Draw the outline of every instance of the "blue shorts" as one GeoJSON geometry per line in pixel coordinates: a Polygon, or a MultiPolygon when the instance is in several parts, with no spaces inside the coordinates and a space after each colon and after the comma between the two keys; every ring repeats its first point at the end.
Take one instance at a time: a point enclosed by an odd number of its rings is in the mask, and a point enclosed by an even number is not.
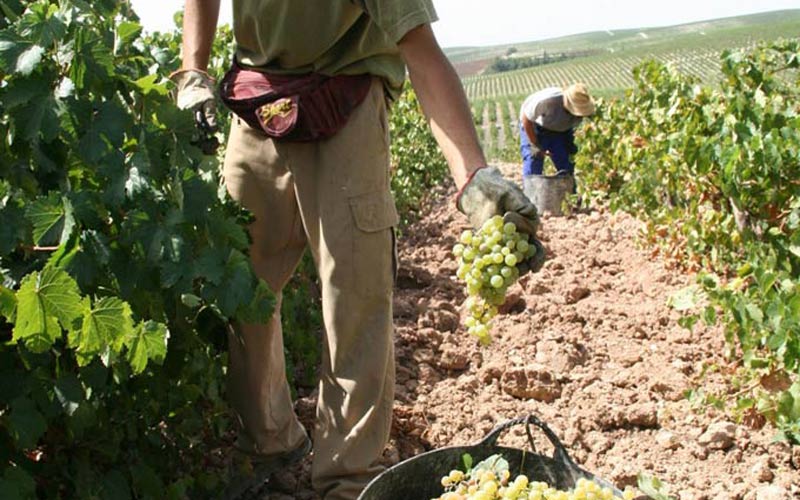
{"type": "MultiPolygon", "coordinates": [[[[574,139],[574,130],[563,132],[550,131],[536,124],[535,131],[540,151],[549,151],[551,159],[555,165],[559,175],[574,175],[574,165],[569,156],[577,151],[574,139]]],[[[544,157],[537,158],[533,155],[530,142],[522,124],[520,122],[520,133],[521,141],[520,150],[523,162],[523,176],[538,175],[543,175],[544,157]]]]}

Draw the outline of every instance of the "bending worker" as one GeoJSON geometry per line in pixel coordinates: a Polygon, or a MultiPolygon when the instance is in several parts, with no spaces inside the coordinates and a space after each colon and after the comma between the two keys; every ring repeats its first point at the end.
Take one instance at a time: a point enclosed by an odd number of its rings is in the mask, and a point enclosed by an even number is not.
{"type": "MultiPolygon", "coordinates": [[[[378,463],[390,434],[395,386],[392,310],[393,277],[396,268],[393,229],[399,220],[390,189],[387,103],[399,96],[407,71],[458,189],[457,206],[476,227],[498,213],[514,220],[522,232],[535,233],[536,209],[519,188],[486,163],[459,78],[441,50],[429,24],[437,19],[432,0],[344,0],[335,2],[303,0],[233,0],[236,52],[233,67],[220,86],[220,97],[236,113],[227,145],[223,174],[229,194],[252,212],[250,259],[256,271],[277,295],[276,311],[269,323],[239,325],[229,336],[230,363],[228,396],[239,425],[238,451],[255,467],[230,481],[226,498],[249,498],[269,489],[269,475],[303,458],[311,449],[311,440],[295,414],[286,378],[280,314],[280,292],[292,275],[306,247],[311,250],[321,283],[325,333],[313,443],[312,486],[324,500],[354,500],[381,468],[378,463]]],[[[221,0],[185,0],[182,70],[173,75],[179,107],[193,110],[203,129],[214,125],[214,84],[206,73],[221,0]]]]}
{"type": "Polygon", "coordinates": [[[574,175],[574,165],[570,158],[577,150],[574,140],[574,130],[581,122],[582,118],[594,114],[595,105],[584,84],[576,83],[563,90],[557,87],[543,89],[527,97],[521,106],[520,115],[520,132],[521,144],[520,149],[523,161],[523,176],[542,175],[545,156],[550,156],[559,175],[574,175]]]}

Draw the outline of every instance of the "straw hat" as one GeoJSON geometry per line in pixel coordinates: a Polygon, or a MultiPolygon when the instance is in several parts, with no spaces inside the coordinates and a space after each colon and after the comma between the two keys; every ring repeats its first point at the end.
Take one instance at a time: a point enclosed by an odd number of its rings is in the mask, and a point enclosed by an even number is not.
{"type": "Polygon", "coordinates": [[[581,83],[576,83],[566,88],[563,93],[564,106],[567,111],[573,115],[583,117],[592,115],[595,110],[595,106],[591,97],[585,84],[581,83]]]}

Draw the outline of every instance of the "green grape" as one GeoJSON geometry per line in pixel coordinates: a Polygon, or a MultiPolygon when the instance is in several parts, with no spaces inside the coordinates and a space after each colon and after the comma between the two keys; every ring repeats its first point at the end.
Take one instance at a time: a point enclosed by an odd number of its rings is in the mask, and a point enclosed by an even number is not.
{"type": "Polygon", "coordinates": [[[513,223],[504,223],[502,217],[496,216],[486,221],[478,231],[464,231],[453,249],[454,256],[458,259],[459,265],[456,276],[465,283],[467,298],[465,305],[468,314],[464,321],[467,331],[478,338],[481,343],[486,344],[490,342],[490,323],[497,313],[497,306],[503,305],[508,288],[519,278],[519,272],[515,266],[529,255],[532,247],[528,242],[528,235],[519,233],[513,223]]]}
{"type": "Polygon", "coordinates": [[[620,496],[616,496],[610,488],[604,487],[589,479],[579,478],[571,489],[561,491],[541,481],[531,481],[525,474],[520,474],[512,480],[509,469],[500,470],[472,469],[465,472],[454,470],[441,477],[440,482],[445,492],[433,500],[631,500],[637,496],[635,490],[629,487],[620,496]]]}

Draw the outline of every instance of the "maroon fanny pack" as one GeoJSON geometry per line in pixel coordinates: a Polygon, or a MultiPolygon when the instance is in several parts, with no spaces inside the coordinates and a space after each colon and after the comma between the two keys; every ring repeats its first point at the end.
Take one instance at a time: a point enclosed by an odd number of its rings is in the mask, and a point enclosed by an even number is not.
{"type": "Polygon", "coordinates": [[[349,75],[327,76],[316,73],[297,76],[267,74],[260,71],[244,68],[234,62],[233,66],[225,75],[220,84],[220,97],[225,105],[253,128],[260,130],[272,138],[293,142],[315,141],[331,137],[345,125],[352,112],[366,97],[372,81],[372,75],[349,75]]]}

